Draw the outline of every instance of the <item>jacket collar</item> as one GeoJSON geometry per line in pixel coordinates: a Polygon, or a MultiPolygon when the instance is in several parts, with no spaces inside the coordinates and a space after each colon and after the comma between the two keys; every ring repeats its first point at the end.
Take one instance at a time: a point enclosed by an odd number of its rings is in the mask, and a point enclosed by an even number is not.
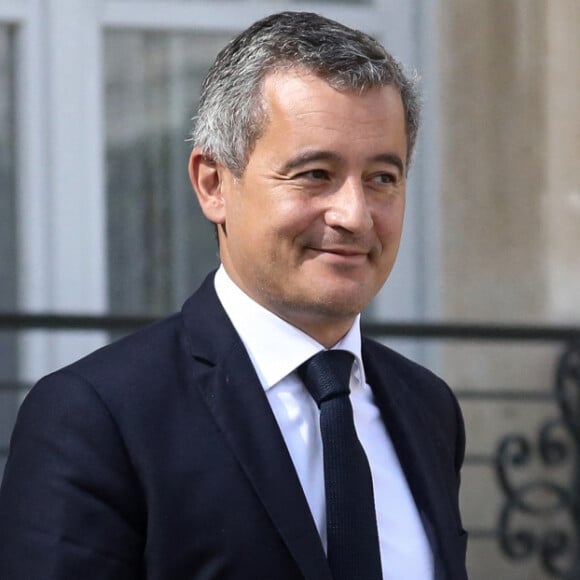
{"type": "Polygon", "coordinates": [[[331,575],[317,530],[281,432],[246,351],[217,297],[213,285],[213,275],[209,275],[196,293],[187,302],[181,310],[192,357],[200,363],[198,374],[192,378],[222,434],[256,492],[275,527],[300,568],[302,575],[309,580],[331,580],[331,575]]]}

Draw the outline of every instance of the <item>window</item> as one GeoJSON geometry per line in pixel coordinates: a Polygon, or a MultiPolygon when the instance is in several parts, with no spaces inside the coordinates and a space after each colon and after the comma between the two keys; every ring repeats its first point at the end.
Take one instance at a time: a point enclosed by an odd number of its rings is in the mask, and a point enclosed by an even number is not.
{"type": "Polygon", "coordinates": [[[200,211],[187,175],[187,165],[190,148],[188,138],[203,78],[215,56],[230,37],[215,33],[177,33],[134,31],[110,31],[105,34],[106,130],[108,277],[109,307],[111,311],[164,313],[177,309],[211,269],[217,265],[217,247],[212,228],[200,211]]]}
{"type": "MultiPolygon", "coordinates": [[[[14,212],[14,188],[6,184],[16,181],[12,142],[14,115],[14,77],[21,88],[17,142],[20,142],[18,216],[7,220],[0,239],[3,255],[11,256],[0,298],[8,309],[65,313],[147,313],[159,315],[175,310],[217,262],[217,248],[212,226],[202,217],[186,174],[190,145],[187,140],[196,109],[201,79],[218,51],[237,31],[275,10],[294,9],[315,10],[383,38],[390,49],[408,64],[422,60],[415,33],[420,12],[415,1],[402,7],[385,0],[340,0],[311,3],[301,0],[260,2],[249,0],[205,3],[192,0],[103,0],[87,3],[83,0],[64,0],[57,2],[9,0],[0,6],[2,75],[2,190],[12,192],[2,198],[2,213],[9,216],[14,212]],[[17,76],[14,71],[14,30],[19,30],[20,66],[17,76]],[[20,245],[16,262],[16,227],[26,244],[20,245]],[[16,279],[22,281],[16,305],[16,279]]],[[[393,304],[398,304],[397,316],[412,318],[423,311],[423,282],[420,276],[421,228],[411,226],[423,207],[419,195],[409,196],[408,224],[399,262],[387,289],[368,316],[389,316],[393,304]]],[[[32,379],[78,357],[108,340],[105,335],[84,338],[72,334],[54,336],[22,349],[21,369],[32,379]]],[[[414,176],[422,171],[418,162],[414,176]]]]}
{"type": "MultiPolygon", "coordinates": [[[[0,268],[0,308],[11,311],[16,305],[16,285],[17,281],[16,262],[16,153],[15,148],[16,136],[15,125],[16,121],[15,102],[15,72],[14,29],[8,25],[0,26],[0,193],[0,214],[1,218],[0,237],[0,254],[2,258],[2,268],[0,268]]],[[[4,350],[0,347],[0,355],[2,363],[0,369],[4,368],[6,362],[3,357],[4,350]]]]}
{"type": "MultiPolygon", "coordinates": [[[[15,57],[15,29],[7,25],[0,25],[0,254],[1,258],[0,277],[0,311],[15,311],[17,304],[17,271],[16,240],[17,236],[16,225],[16,155],[15,144],[16,140],[15,57]]],[[[3,451],[7,446],[18,403],[14,381],[17,375],[18,362],[17,341],[13,333],[1,332],[0,337],[0,475],[3,467],[3,451]]]]}

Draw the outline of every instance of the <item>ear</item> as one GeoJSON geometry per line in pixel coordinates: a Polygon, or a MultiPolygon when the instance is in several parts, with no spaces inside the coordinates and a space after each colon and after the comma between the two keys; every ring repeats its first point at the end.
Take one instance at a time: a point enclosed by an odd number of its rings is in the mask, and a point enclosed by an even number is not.
{"type": "Polygon", "coordinates": [[[223,224],[225,221],[225,204],[223,194],[222,172],[215,161],[202,154],[201,149],[197,147],[191,152],[188,168],[189,176],[202,211],[208,220],[216,224],[223,224]]]}

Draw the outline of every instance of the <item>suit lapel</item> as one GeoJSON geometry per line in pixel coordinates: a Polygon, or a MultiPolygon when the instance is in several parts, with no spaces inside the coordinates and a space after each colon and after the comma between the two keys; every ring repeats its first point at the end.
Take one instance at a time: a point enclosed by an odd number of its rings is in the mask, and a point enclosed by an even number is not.
{"type": "Polygon", "coordinates": [[[199,389],[220,430],[260,499],[275,526],[306,579],[317,580],[332,580],[319,536],[300,483],[276,420],[244,347],[218,300],[213,287],[213,276],[209,276],[201,288],[184,306],[183,314],[192,354],[196,358],[207,363],[207,372],[195,379],[195,388],[199,389]]]}
{"type": "Polygon", "coordinates": [[[421,408],[408,385],[401,378],[395,367],[386,366],[383,356],[380,363],[374,359],[368,349],[363,347],[363,356],[368,383],[372,387],[376,402],[379,407],[422,519],[434,553],[436,570],[441,563],[445,571],[443,576],[440,570],[436,577],[460,578],[455,572],[454,563],[457,559],[453,545],[444,540],[455,530],[459,533],[450,487],[450,478],[442,473],[440,455],[424,416],[421,408]]]}

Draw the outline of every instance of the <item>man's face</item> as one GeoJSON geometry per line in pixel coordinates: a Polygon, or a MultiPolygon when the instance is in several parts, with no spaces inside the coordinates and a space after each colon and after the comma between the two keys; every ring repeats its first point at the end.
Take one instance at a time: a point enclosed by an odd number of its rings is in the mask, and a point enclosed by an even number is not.
{"type": "Polygon", "coordinates": [[[242,177],[236,178],[224,166],[216,165],[218,209],[209,218],[224,226],[219,228],[220,258],[231,278],[254,300],[327,346],[335,344],[349,329],[355,316],[364,309],[384,284],[394,264],[401,236],[405,203],[407,142],[403,106],[399,92],[393,87],[375,88],[363,94],[339,92],[317,77],[299,70],[268,76],[263,87],[268,120],[263,135],[257,140],[242,177]]]}

